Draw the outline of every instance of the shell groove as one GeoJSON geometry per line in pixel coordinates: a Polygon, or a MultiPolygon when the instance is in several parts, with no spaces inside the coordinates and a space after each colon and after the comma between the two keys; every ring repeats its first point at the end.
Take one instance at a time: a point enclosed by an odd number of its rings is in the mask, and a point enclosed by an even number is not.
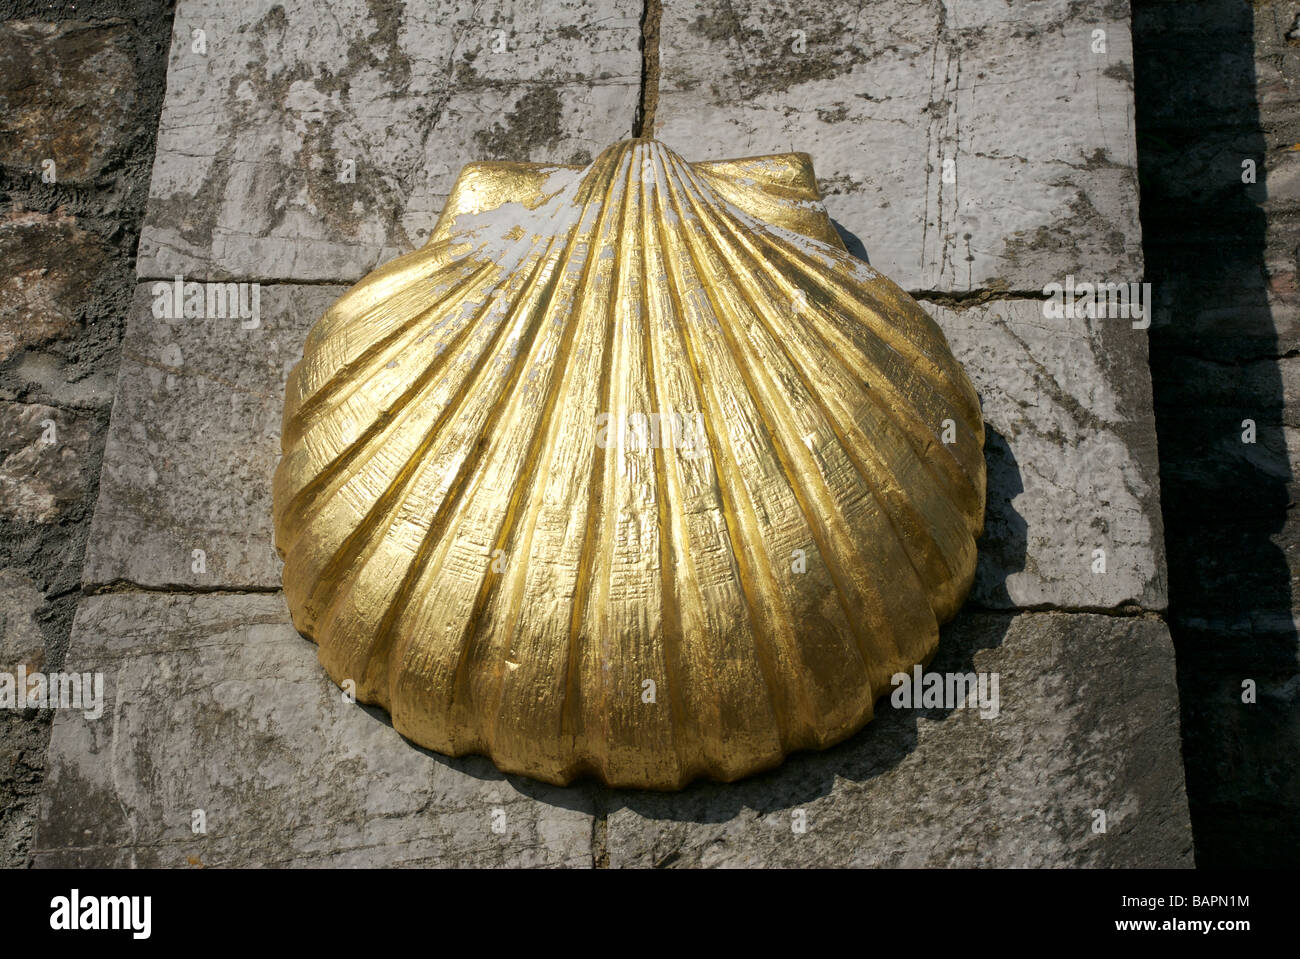
{"type": "Polygon", "coordinates": [[[728,781],[776,764],[791,750],[825,747],[862,727],[893,674],[927,661],[971,584],[984,504],[983,428],[977,397],[935,323],[909,296],[842,248],[821,205],[804,155],[690,165],[655,140],[616,143],[585,169],[478,163],[465,168],[429,243],[366,276],[319,319],[288,382],[273,508],[286,597],[298,630],[318,643],[321,662],[335,682],[354,681],[358,699],[384,707],[403,736],[445,754],[487,753],[502,770],[561,784],[587,772],[614,786],[674,789],[701,775],[728,781]]]}

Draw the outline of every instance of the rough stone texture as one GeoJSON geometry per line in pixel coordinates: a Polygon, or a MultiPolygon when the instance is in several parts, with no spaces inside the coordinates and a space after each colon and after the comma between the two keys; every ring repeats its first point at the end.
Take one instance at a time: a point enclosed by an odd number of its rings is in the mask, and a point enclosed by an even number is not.
{"type": "Polygon", "coordinates": [[[1285,39],[1298,11],[1291,2],[1215,0],[1190,6],[1171,0],[1143,0],[1135,5],[1134,27],[1140,43],[1138,129],[1142,158],[1142,203],[1149,276],[1165,309],[1155,320],[1154,336],[1164,351],[1232,361],[1287,353],[1300,348],[1300,301],[1295,280],[1300,261],[1300,42],[1285,39]],[[1255,183],[1243,183],[1245,160],[1255,165],[1255,183]],[[1204,69],[1188,70],[1188,63],[1203,63],[1204,69]]]}
{"type": "Polygon", "coordinates": [[[270,482],[278,458],[284,382],[313,323],[343,291],[342,287],[274,285],[259,290],[259,327],[245,330],[246,320],[213,318],[167,319],[153,316],[153,283],[140,284],[123,346],[123,358],[83,580],[95,586],[120,580],[147,586],[185,585],[201,588],[278,588],[279,562],[272,545],[270,482]],[[194,550],[203,550],[202,564],[196,563],[194,550]]]}
{"type": "Polygon", "coordinates": [[[940,0],[924,3],[875,3],[848,10],[831,0],[791,5],[774,0],[666,3],[662,31],[662,82],[655,134],[694,160],[796,150],[811,153],[832,217],[878,268],[909,290],[1007,289],[1030,292],[1071,272],[1081,277],[1136,281],[1142,272],[1132,111],[1132,64],[1127,3],[1108,0],[940,0]],[[1093,34],[1105,30],[1105,53],[1093,52],[1093,34]]]}
{"type": "MultiPolygon", "coordinates": [[[[1125,320],[1045,320],[1038,301],[997,301],[958,310],[930,305],[980,392],[988,425],[989,504],[973,603],[994,608],[1109,608],[1133,604],[1160,610],[1165,600],[1158,492],[1144,340],[1125,320]],[[1092,573],[1093,549],[1106,549],[1106,573],[1092,573]]],[[[277,285],[262,288],[262,327],[243,331],[237,321],[205,319],[169,321],[152,316],[152,284],[141,284],[127,336],[98,503],[83,578],[88,587],[123,581],[153,588],[182,584],[205,588],[279,588],[280,563],[272,545],[269,480],[278,458],[283,382],[312,323],[343,290],[336,287],[277,285]],[[192,550],[205,550],[204,572],[193,569],[192,550]]]]}
{"type": "Polygon", "coordinates": [[[489,866],[590,865],[592,828],[589,800],[581,793],[501,776],[485,759],[448,760],[405,743],[379,713],[348,702],[319,667],[314,646],[293,631],[281,596],[175,595],[135,593],[89,597],[78,608],[68,668],[105,673],[105,706],[99,719],[64,709],[55,718],[48,759],[50,770],[35,857],[36,866],[489,866]],[[207,833],[193,833],[193,811],[202,809],[207,833]]]}
{"type": "Polygon", "coordinates": [[[99,471],[106,417],[36,404],[16,404],[0,401],[0,524],[0,566],[23,570],[47,598],[38,619],[46,633],[50,662],[61,662],[76,602],[99,471]],[[48,421],[54,423],[54,444],[46,443],[48,421]]]}
{"type": "Polygon", "coordinates": [[[1159,484],[1145,335],[1123,319],[1049,319],[1039,301],[996,301],[958,311],[930,306],[980,395],[985,419],[989,498],[972,602],[991,608],[1109,608],[1133,605],[1157,611],[1166,605],[1165,568],[1159,508],[1159,484]],[[1105,550],[1105,573],[1094,571],[1096,549],[1105,550]]]}
{"type": "MultiPolygon", "coordinates": [[[[69,638],[118,361],[118,345],[134,286],[134,252],[145,200],[164,83],[165,43],[172,19],[169,0],[0,0],[0,259],[7,268],[0,280],[0,481],[0,564],[8,588],[21,576],[23,604],[39,597],[36,607],[22,612],[23,650],[38,650],[45,670],[60,670],[69,638]],[[56,422],[57,443],[40,442],[45,418],[56,422]],[[55,160],[54,183],[42,180],[44,158],[55,160]]],[[[50,710],[0,711],[0,867],[27,865],[45,767],[50,710]]],[[[17,620],[7,617],[6,636],[17,620]]]]}
{"type": "Polygon", "coordinates": [[[29,863],[31,846],[39,811],[45,775],[45,760],[50,723],[35,709],[20,712],[6,710],[0,713],[0,790],[4,797],[4,804],[0,808],[0,853],[6,866],[11,868],[29,863]]]}
{"type": "Polygon", "coordinates": [[[7,211],[0,215],[0,255],[9,270],[0,282],[0,397],[37,400],[67,407],[108,409],[116,366],[116,340],[120,333],[126,299],[120,295],[121,281],[130,264],[121,247],[120,223],[110,224],[94,207],[98,191],[75,191],[76,202],[61,202],[68,186],[50,187],[51,196],[14,189],[7,211]]]}
{"type": "Polygon", "coordinates": [[[1300,371],[1293,353],[1300,348],[1300,311],[1295,282],[1300,257],[1300,41],[1286,39],[1300,10],[1291,2],[1220,0],[1191,5],[1161,0],[1135,2],[1134,31],[1138,53],[1137,106],[1146,261],[1158,304],[1151,333],[1151,359],[1170,573],[1170,626],[1178,657],[1187,782],[1199,866],[1295,866],[1300,853],[1300,634],[1296,627],[1300,584],[1300,527],[1295,514],[1300,443],[1300,371]],[[1248,160],[1255,165],[1255,184],[1243,182],[1248,160]],[[1245,702],[1247,680],[1254,684],[1255,702],[1245,702]]]}
{"type": "Polygon", "coordinates": [[[43,603],[43,594],[26,574],[17,569],[0,569],[0,671],[12,671],[19,665],[25,665],[30,669],[40,669],[44,662],[45,639],[35,618],[43,603]]]}
{"type": "Polygon", "coordinates": [[[1195,549],[1197,561],[1179,569],[1178,616],[1212,621],[1249,632],[1291,627],[1291,598],[1300,592],[1300,530],[1285,522],[1287,512],[1300,496],[1292,466],[1300,459],[1300,359],[1292,357],[1227,363],[1181,355],[1172,370],[1162,364],[1158,413],[1167,425],[1161,444],[1162,470],[1170,482],[1166,511],[1177,528],[1176,543],[1183,550],[1195,549]]]}
{"type": "Polygon", "coordinates": [[[997,671],[1002,709],[996,718],[985,719],[974,709],[902,710],[880,701],[876,718],[858,735],[827,752],[799,755],[775,771],[735,785],[698,784],[677,795],[604,792],[609,866],[905,866],[1040,867],[1044,866],[1191,867],[1191,833],[1183,793],[1172,646],[1164,625],[1156,619],[1033,613],[962,615],[947,629],[931,671],[997,671]],[[1097,809],[1105,812],[1105,833],[1094,832],[1097,809]],[[802,834],[794,828],[801,817],[807,824],[802,834]]]}
{"type": "Polygon", "coordinates": [[[87,287],[91,285],[112,257],[111,249],[99,237],[78,227],[74,217],[15,211],[0,218],[0,260],[6,264],[6,276],[0,280],[0,364],[27,347],[39,346],[53,339],[66,339],[79,328],[79,308],[84,304],[87,287]]]}
{"type": "Polygon", "coordinates": [[[0,100],[0,200],[0,253],[9,265],[0,287],[0,397],[63,406],[109,408],[117,363],[117,346],[133,287],[135,249],[148,183],[164,83],[161,39],[170,27],[170,0],[0,0],[0,100]],[[42,159],[55,160],[55,182],[43,180],[42,159]]]}
{"type": "MultiPolygon", "coordinates": [[[[38,811],[45,766],[44,757],[49,727],[47,722],[38,721],[38,710],[0,709],[0,806],[0,862],[10,867],[26,860],[38,811]]],[[[19,568],[1,568],[0,573],[0,672],[15,673],[21,665],[30,671],[43,669],[46,665],[47,641],[38,619],[45,604],[44,591],[19,568]]]]}
{"type": "Polygon", "coordinates": [[[13,22],[0,24],[0,165],[31,174],[42,175],[45,161],[54,160],[54,176],[61,182],[83,184],[93,181],[111,161],[120,159],[125,130],[134,112],[137,80],[127,41],[129,29],[126,25],[104,26],[82,22],[49,23],[13,22]],[[93,91],[95,96],[68,95],[68,91],[93,91]]]}
{"type": "MultiPolygon", "coordinates": [[[[0,709],[0,824],[0,863],[10,867],[26,861],[38,813],[45,768],[44,761],[49,724],[39,720],[38,710],[0,709]]],[[[38,620],[45,605],[45,594],[38,584],[19,568],[0,568],[0,672],[15,673],[21,665],[29,671],[45,669],[47,660],[47,639],[38,620]]]]}
{"type": "Polygon", "coordinates": [[[461,166],[478,158],[581,163],[610,143],[628,136],[640,81],[639,4],[630,0],[569,0],[561,4],[445,2],[387,6],[354,0],[331,4],[328,17],[310,0],[232,5],[221,0],[181,0],[178,10],[147,223],[140,246],[140,277],[169,277],[355,281],[381,262],[423,243],[461,166]],[[195,53],[192,30],[205,30],[206,54],[195,53]],[[339,182],[345,161],[355,162],[355,182],[339,182]]]}
{"type": "Polygon", "coordinates": [[[95,464],[90,454],[91,426],[87,417],[41,405],[23,405],[0,401],[0,517],[31,523],[50,523],[65,515],[70,508],[82,502],[93,485],[94,477],[90,470],[95,464]]]}
{"type": "Polygon", "coordinates": [[[42,401],[63,407],[108,410],[116,368],[117,346],[129,299],[124,282],[131,262],[123,247],[122,222],[130,210],[118,210],[106,217],[103,207],[122,200],[120,189],[74,189],[63,186],[14,189],[8,211],[0,215],[0,256],[10,270],[0,282],[0,397],[42,401]]]}

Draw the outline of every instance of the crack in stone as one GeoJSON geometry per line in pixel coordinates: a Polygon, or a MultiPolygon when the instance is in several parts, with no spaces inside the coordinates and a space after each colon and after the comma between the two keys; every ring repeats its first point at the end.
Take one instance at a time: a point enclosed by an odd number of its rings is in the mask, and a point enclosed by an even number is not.
{"type": "Polygon", "coordinates": [[[1009,290],[985,288],[978,288],[965,291],[948,291],[935,289],[915,290],[905,290],[913,299],[922,300],[957,311],[995,301],[1044,300],[1048,298],[1041,290],[1009,290]]]}
{"type": "Polygon", "coordinates": [[[1070,605],[1066,606],[1044,603],[1006,607],[996,607],[983,605],[973,601],[966,603],[961,612],[965,614],[994,615],[1013,617],[1029,614],[1037,615],[1050,614],[1081,615],[1096,615],[1122,619],[1155,619],[1164,622],[1165,610],[1143,606],[1138,602],[1131,600],[1110,606],[1070,605]]]}
{"type": "Polygon", "coordinates": [[[592,805],[592,819],[591,846],[592,868],[597,869],[610,869],[610,860],[608,846],[608,811],[605,804],[603,790],[598,785],[591,795],[592,805]]]}
{"type": "Polygon", "coordinates": [[[1279,353],[1251,355],[1235,357],[1213,356],[1186,350],[1169,350],[1168,354],[1181,359],[1189,359],[1225,367],[1243,367],[1261,364],[1273,364],[1281,361],[1300,357],[1300,349],[1292,349],[1279,353]]]}
{"type": "Polygon", "coordinates": [[[196,595],[219,594],[239,595],[250,594],[277,594],[282,591],[280,586],[270,586],[254,584],[238,585],[212,585],[173,583],[151,585],[138,583],[124,578],[120,578],[101,583],[81,584],[81,595],[92,596],[122,593],[142,593],[172,595],[196,595]]]}
{"type": "Polygon", "coordinates": [[[632,127],[632,137],[654,137],[654,126],[659,94],[659,62],[660,26],[662,15],[662,0],[645,0],[641,22],[641,42],[642,62],[639,98],[632,127]]]}

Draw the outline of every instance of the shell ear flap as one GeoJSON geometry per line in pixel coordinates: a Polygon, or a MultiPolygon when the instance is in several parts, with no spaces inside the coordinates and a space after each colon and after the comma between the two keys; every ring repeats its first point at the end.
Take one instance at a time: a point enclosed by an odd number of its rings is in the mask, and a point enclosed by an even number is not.
{"type": "Polygon", "coordinates": [[[800,152],[710,162],[699,162],[691,164],[719,195],[746,213],[769,224],[791,230],[846,252],[847,248],[832,223],[823,205],[810,155],[800,152]]]}
{"type": "Polygon", "coordinates": [[[479,214],[513,202],[533,210],[554,193],[554,188],[546,189],[550,176],[560,170],[581,172],[585,167],[500,161],[480,161],[467,164],[461,171],[448,197],[437,224],[425,245],[432,245],[451,236],[457,216],[479,214]]]}

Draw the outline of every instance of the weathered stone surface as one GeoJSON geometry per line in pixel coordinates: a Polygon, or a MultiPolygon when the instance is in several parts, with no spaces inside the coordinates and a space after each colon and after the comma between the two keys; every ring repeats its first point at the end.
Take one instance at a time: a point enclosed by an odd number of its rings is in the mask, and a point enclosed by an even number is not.
{"type": "Polygon", "coordinates": [[[313,323],[343,291],[342,287],[277,285],[259,288],[257,326],[238,318],[155,318],[155,291],[172,285],[144,283],[137,288],[134,310],[124,341],[121,368],[83,576],[88,585],[123,580],[149,586],[275,587],[279,580],[279,563],[271,542],[271,479],[278,457],[284,382],[313,323]]]}
{"type": "MultiPolygon", "coordinates": [[[[1124,320],[1046,320],[1037,301],[995,301],[959,311],[930,305],[981,394],[988,423],[989,507],[973,601],[994,608],[1034,607],[1107,608],[1130,604],[1162,609],[1165,595],[1154,443],[1143,335],[1124,320]],[[1106,550],[1106,573],[1092,573],[1095,548],[1106,550]]],[[[272,545],[269,480],[278,458],[283,381],[311,325],[342,288],[280,285],[262,288],[262,328],[248,332],[232,320],[157,320],[151,315],[151,284],[141,284],[125,342],[123,363],[83,581],[91,586],[123,580],[143,585],[278,588],[280,566],[272,545]],[[205,550],[204,572],[193,569],[194,549],[205,550]]]]}
{"type": "Polygon", "coordinates": [[[908,290],[1039,289],[1069,272],[1092,279],[1139,280],[1142,271],[1132,105],[1132,60],[1127,3],[1099,0],[884,2],[846,12],[842,5],[822,0],[797,7],[771,0],[699,0],[665,5],[657,136],[695,160],[795,150],[811,153],[832,217],[864,246],[872,263],[908,290]],[[1104,31],[1104,52],[1095,52],[1097,30],[1104,31]]]}
{"type": "Polygon", "coordinates": [[[0,518],[29,523],[49,523],[57,520],[71,507],[82,501],[93,479],[90,470],[91,429],[85,418],[77,414],[41,405],[0,402],[0,518]]]}
{"type": "Polygon", "coordinates": [[[1148,272],[1160,305],[1153,330],[1167,349],[1221,361],[1280,356],[1300,348],[1300,300],[1295,283],[1300,264],[1300,151],[1300,59],[1287,35],[1296,11],[1280,1],[1243,4],[1216,0],[1191,7],[1177,2],[1145,2],[1134,10],[1143,93],[1138,101],[1138,122],[1143,142],[1142,205],[1148,272]],[[1188,63],[1204,64],[1206,69],[1187,70],[1188,63]]]}
{"type": "MultiPolygon", "coordinates": [[[[146,0],[15,0],[0,5],[0,214],[0,260],[8,267],[0,277],[0,401],[43,404],[82,415],[91,437],[82,469],[92,488],[102,452],[118,363],[118,348],[135,285],[134,254],[147,197],[157,123],[164,92],[167,40],[171,32],[173,3],[146,0]]],[[[46,640],[45,669],[60,667],[73,617],[93,502],[87,492],[82,501],[61,511],[56,522],[37,523],[0,514],[0,568],[22,571],[46,597],[37,618],[46,640]]],[[[26,866],[45,772],[45,755],[52,718],[50,710],[0,710],[0,868],[26,866]]],[[[27,472],[22,483],[40,479],[27,472]]]]}
{"type": "MultiPolygon", "coordinates": [[[[96,341],[89,338],[74,343],[80,357],[69,360],[42,350],[30,350],[20,354],[11,370],[12,380],[20,384],[21,395],[48,398],[61,406],[76,408],[100,408],[107,413],[113,400],[115,377],[107,371],[110,367],[116,372],[116,363],[97,363],[91,353],[96,341]]],[[[0,396],[12,400],[20,394],[16,391],[0,388],[0,396]]],[[[120,325],[117,330],[105,331],[104,339],[114,341],[120,334],[120,325]]],[[[115,344],[110,359],[116,359],[115,344]]]]}
{"type": "Polygon", "coordinates": [[[140,247],[139,274],[146,277],[190,276],[354,281],[391,256],[423,243],[462,164],[480,158],[577,162],[629,134],[640,80],[639,3],[632,0],[575,0],[548,6],[459,0],[391,7],[351,0],[330,4],[329,17],[308,0],[233,5],[216,0],[181,0],[178,10],[149,209],[140,247]],[[193,30],[202,30],[206,53],[196,53],[193,30]],[[352,163],[356,180],[341,183],[352,163]]]}
{"type": "Polygon", "coordinates": [[[985,419],[989,498],[973,601],[994,608],[1021,607],[1111,608],[1130,605],[1162,610],[1167,600],[1157,458],[1145,334],[1125,319],[1048,318],[1040,301],[993,301],[961,310],[930,306],[980,394],[985,419]],[[1097,572],[1098,550],[1104,550],[1104,572],[1097,572]]]}
{"type": "Polygon", "coordinates": [[[77,331],[79,317],[87,302],[89,289],[99,272],[111,261],[111,251],[98,237],[80,228],[73,216],[16,211],[0,216],[0,260],[6,264],[5,276],[0,279],[0,364],[24,348],[67,337],[77,331]]]}
{"type": "Polygon", "coordinates": [[[20,570],[12,568],[0,569],[0,671],[12,672],[20,665],[26,665],[29,670],[40,669],[44,662],[45,640],[35,617],[44,602],[44,597],[33,581],[20,570]]]}
{"type": "Polygon", "coordinates": [[[1074,614],[962,615],[948,628],[930,670],[999,673],[1000,713],[985,719],[974,708],[901,710],[881,701],[876,718],[856,737],[823,753],[801,754],[771,773],[735,785],[698,784],[679,794],[605,793],[610,866],[1084,866],[1190,867],[1192,839],[1183,786],[1172,646],[1159,620],[1074,614]],[[1098,810],[1105,813],[1105,833],[1097,832],[1098,810]]]}
{"type": "Polygon", "coordinates": [[[1295,278],[1300,269],[1300,64],[1294,32],[1296,4],[1282,0],[1218,0],[1192,5],[1169,0],[1147,0],[1135,5],[1134,34],[1139,64],[1136,106],[1142,159],[1142,212],[1148,276],[1158,294],[1151,354],[1170,580],[1170,627],[1177,651],[1187,786],[1201,867],[1292,867],[1300,856],[1300,724],[1296,707],[1300,692],[1300,529],[1295,508],[1300,461],[1300,307],[1295,278]]]}
{"type": "Polygon", "coordinates": [[[34,851],[37,866],[521,866],[590,864],[591,814],[583,794],[503,777],[484,759],[448,760],[406,743],[377,712],[346,702],[316,661],[314,646],[294,633],[281,595],[165,595],[136,593],[87,597],[78,611],[66,668],[105,673],[105,706],[98,719],[68,709],[58,712],[51,737],[48,779],[34,851]],[[194,810],[203,810],[207,833],[193,832],[194,810]]]}
{"type": "Polygon", "coordinates": [[[8,868],[25,866],[29,861],[29,852],[40,803],[45,770],[45,754],[50,725],[39,713],[2,710],[0,714],[0,795],[4,800],[0,808],[0,858],[8,868]]]}
{"type": "Polygon", "coordinates": [[[1169,550],[1180,562],[1177,578],[1171,581],[1172,626],[1179,656],[1187,783],[1200,861],[1221,867],[1291,867],[1300,848],[1300,821],[1294,813],[1300,789],[1300,635],[1294,610],[1300,591],[1300,526],[1293,517],[1300,460],[1300,360],[1290,358],[1229,364],[1173,354],[1161,360],[1158,415],[1167,425],[1161,442],[1166,516],[1170,518],[1169,550]]]}
{"type": "Polygon", "coordinates": [[[1178,658],[1196,668],[1180,670],[1185,767],[1199,863],[1242,868],[1294,868],[1300,843],[1300,822],[1295,811],[1300,798],[1300,761],[1295,748],[1300,739],[1300,621],[1270,610],[1268,605],[1246,616],[1228,614],[1205,618],[1190,616],[1178,618],[1178,658]]]}
{"type": "Polygon", "coordinates": [[[128,27],[77,22],[49,23],[20,21],[0,23],[0,164],[22,175],[40,177],[49,171],[44,162],[53,160],[55,181],[78,185],[92,181],[115,156],[126,139],[128,119],[134,110],[136,89],[135,65],[124,45],[128,27]]]}

